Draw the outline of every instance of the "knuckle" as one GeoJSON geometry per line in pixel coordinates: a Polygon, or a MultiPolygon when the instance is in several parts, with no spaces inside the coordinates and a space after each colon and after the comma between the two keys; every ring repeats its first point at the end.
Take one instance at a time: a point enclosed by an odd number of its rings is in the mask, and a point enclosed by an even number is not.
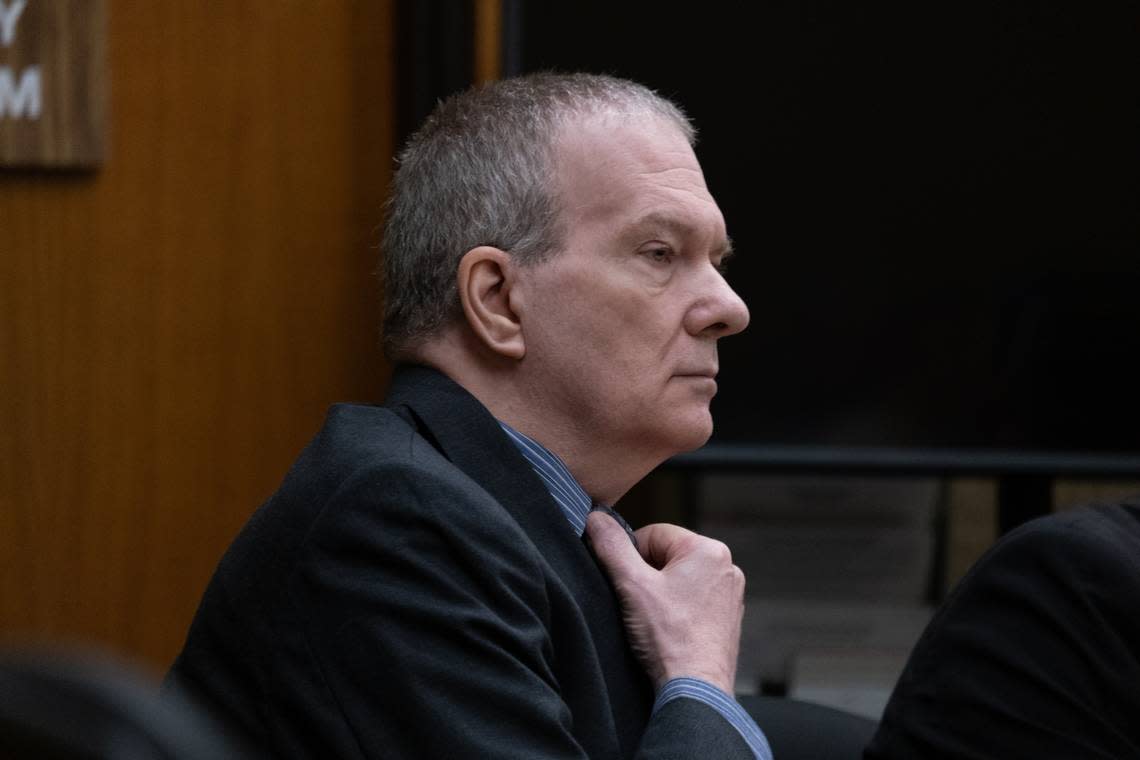
{"type": "Polygon", "coordinates": [[[713,539],[707,539],[706,551],[711,559],[717,562],[725,564],[731,564],[732,560],[731,550],[724,542],[713,539]]]}
{"type": "Polygon", "coordinates": [[[688,533],[679,536],[676,544],[679,554],[686,554],[692,552],[697,552],[701,550],[706,539],[694,533],[688,533]]]}
{"type": "Polygon", "coordinates": [[[732,580],[738,589],[740,594],[743,595],[747,581],[746,576],[742,569],[739,566],[733,565],[731,570],[732,580]]]}

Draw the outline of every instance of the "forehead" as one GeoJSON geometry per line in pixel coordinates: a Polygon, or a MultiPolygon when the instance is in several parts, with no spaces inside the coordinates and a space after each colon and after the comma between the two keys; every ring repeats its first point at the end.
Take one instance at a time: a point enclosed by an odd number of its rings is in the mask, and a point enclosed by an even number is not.
{"type": "Polygon", "coordinates": [[[707,187],[697,159],[685,136],[676,126],[657,114],[604,114],[574,121],[563,127],[555,144],[555,184],[565,220],[573,225],[596,222],[632,224],[663,224],[719,228],[719,234],[723,235],[723,218],[707,187]]]}

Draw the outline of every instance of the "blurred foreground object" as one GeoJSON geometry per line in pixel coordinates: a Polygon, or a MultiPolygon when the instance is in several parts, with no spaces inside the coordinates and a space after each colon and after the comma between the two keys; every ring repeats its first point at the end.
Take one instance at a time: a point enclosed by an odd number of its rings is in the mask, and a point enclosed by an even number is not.
{"type": "Polygon", "coordinates": [[[132,667],[103,657],[52,650],[22,650],[0,653],[0,759],[76,760],[211,760],[247,757],[229,744],[214,725],[188,701],[178,695],[165,693],[159,698],[157,683],[132,667]]]}
{"type": "Polygon", "coordinates": [[[883,715],[877,735],[867,751],[866,760],[954,760],[967,757],[973,760],[1105,758],[1140,758],[1140,617],[1140,500],[1139,496],[1110,505],[1100,505],[1034,520],[1005,536],[974,565],[939,609],[911,655],[883,715]]]}

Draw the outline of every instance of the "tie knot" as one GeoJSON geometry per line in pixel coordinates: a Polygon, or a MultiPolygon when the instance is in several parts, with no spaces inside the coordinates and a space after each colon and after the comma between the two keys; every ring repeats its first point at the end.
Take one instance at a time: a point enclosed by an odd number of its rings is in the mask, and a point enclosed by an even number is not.
{"type": "Polygon", "coordinates": [[[590,512],[599,511],[604,513],[610,516],[622,526],[636,549],[638,546],[637,538],[631,527],[619,513],[611,507],[607,505],[595,502],[591,507],[590,512]]]}

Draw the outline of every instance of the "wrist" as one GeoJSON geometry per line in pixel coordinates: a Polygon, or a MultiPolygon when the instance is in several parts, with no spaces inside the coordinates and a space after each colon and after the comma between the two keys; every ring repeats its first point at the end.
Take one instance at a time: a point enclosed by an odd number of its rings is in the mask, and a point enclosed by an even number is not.
{"type": "Polygon", "coordinates": [[[661,677],[655,685],[657,693],[661,691],[668,682],[680,679],[694,679],[715,687],[731,697],[735,692],[735,679],[722,671],[719,672],[705,669],[679,668],[661,677]]]}

